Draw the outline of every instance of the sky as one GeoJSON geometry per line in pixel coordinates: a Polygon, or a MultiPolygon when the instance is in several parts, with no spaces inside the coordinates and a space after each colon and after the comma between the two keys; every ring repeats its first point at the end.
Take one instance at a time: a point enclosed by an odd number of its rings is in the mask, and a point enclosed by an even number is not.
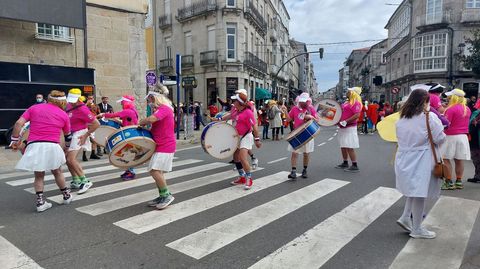
{"type": "MultiPolygon", "coordinates": [[[[283,0],[290,16],[290,38],[309,44],[317,44],[369,40],[379,40],[387,37],[387,32],[384,28],[390,17],[402,0],[283,0]]],[[[353,49],[368,47],[378,42],[362,42],[351,44],[321,45],[311,45],[307,46],[308,51],[318,51],[319,47],[324,47],[324,55],[321,61],[318,54],[312,54],[315,75],[321,92],[325,91],[335,86],[338,82],[338,70],[342,67],[345,60],[353,49]]]]}

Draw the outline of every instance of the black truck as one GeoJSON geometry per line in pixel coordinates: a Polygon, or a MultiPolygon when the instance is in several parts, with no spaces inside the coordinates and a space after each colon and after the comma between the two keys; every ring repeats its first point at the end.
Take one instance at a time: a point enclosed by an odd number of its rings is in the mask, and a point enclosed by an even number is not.
{"type": "Polygon", "coordinates": [[[81,88],[83,95],[94,94],[95,90],[94,79],[94,69],[46,65],[5,62],[0,62],[0,143],[5,144],[9,142],[13,125],[25,110],[35,103],[36,94],[42,94],[46,100],[50,90],[59,90],[67,92],[72,88],[81,88]]]}

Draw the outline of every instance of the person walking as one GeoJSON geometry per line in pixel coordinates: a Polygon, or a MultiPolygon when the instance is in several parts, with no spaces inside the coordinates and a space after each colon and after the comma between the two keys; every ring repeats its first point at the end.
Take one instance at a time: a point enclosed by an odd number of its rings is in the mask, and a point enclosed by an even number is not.
{"type": "Polygon", "coordinates": [[[276,101],[272,100],[270,100],[269,105],[269,113],[268,111],[269,119],[269,123],[272,130],[272,140],[275,141],[279,141],[279,135],[282,124],[281,114],[282,112],[279,108],[276,101]]]}
{"type": "Polygon", "coordinates": [[[267,139],[271,139],[268,137],[269,125],[268,115],[268,110],[266,106],[262,107],[261,107],[260,111],[261,113],[260,117],[263,128],[262,133],[262,138],[263,140],[267,139]]]}
{"type": "Polygon", "coordinates": [[[480,183],[480,126],[479,121],[480,123],[480,100],[477,100],[474,106],[475,111],[472,114],[470,118],[469,127],[470,140],[469,142],[471,157],[473,164],[475,168],[474,177],[467,179],[468,182],[475,183],[480,183]]]}
{"type": "Polygon", "coordinates": [[[396,189],[406,197],[406,202],[402,216],[397,220],[397,224],[410,233],[410,237],[414,238],[431,239],[436,237],[436,233],[421,225],[423,220],[426,198],[437,198],[440,194],[441,179],[433,177],[432,171],[435,164],[435,159],[432,154],[439,155],[438,148],[445,140],[446,136],[443,131],[443,125],[437,116],[433,113],[429,111],[430,105],[430,101],[428,92],[422,89],[414,89],[400,111],[400,119],[396,124],[396,133],[398,140],[398,148],[395,161],[396,189]],[[431,133],[431,143],[429,137],[427,133],[431,133]],[[437,149],[433,152],[432,147],[437,149]]]}

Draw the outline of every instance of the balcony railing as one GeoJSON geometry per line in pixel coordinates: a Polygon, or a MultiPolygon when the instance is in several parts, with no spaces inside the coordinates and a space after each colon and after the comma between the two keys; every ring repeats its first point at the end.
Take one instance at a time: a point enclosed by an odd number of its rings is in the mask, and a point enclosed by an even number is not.
{"type": "Polygon", "coordinates": [[[217,58],[217,51],[215,50],[211,51],[200,52],[200,65],[204,66],[207,65],[213,65],[217,64],[218,59],[217,58]]]}
{"type": "Polygon", "coordinates": [[[173,59],[163,59],[159,61],[159,69],[162,70],[169,70],[173,69],[173,59]]]}
{"type": "Polygon", "coordinates": [[[480,23],[480,9],[476,8],[474,9],[466,9],[462,11],[461,22],[464,23],[480,23]]]}
{"type": "Polygon", "coordinates": [[[178,13],[177,20],[180,22],[182,22],[198,16],[205,15],[211,12],[213,12],[217,10],[217,1],[215,0],[202,0],[195,3],[193,3],[189,6],[183,7],[185,8],[178,9],[178,13]]]}
{"type": "Polygon", "coordinates": [[[265,35],[267,31],[267,24],[265,20],[258,10],[255,8],[252,2],[249,2],[246,8],[245,12],[245,16],[250,20],[260,33],[261,34],[265,35]]]}
{"type": "Polygon", "coordinates": [[[171,14],[167,14],[163,16],[160,16],[159,19],[159,28],[162,29],[167,28],[171,26],[172,26],[172,18],[171,14]]]}
{"type": "Polygon", "coordinates": [[[267,64],[256,56],[250,52],[245,52],[244,66],[245,65],[251,68],[256,69],[256,70],[266,74],[267,72],[267,64]]]}
{"type": "Polygon", "coordinates": [[[430,17],[425,15],[417,17],[417,28],[428,27],[438,25],[448,24],[452,22],[451,17],[451,12],[450,10],[446,10],[436,16],[432,16],[430,17]]]}
{"type": "Polygon", "coordinates": [[[183,55],[182,58],[181,63],[182,61],[182,68],[190,68],[194,66],[194,55],[183,55]]]}

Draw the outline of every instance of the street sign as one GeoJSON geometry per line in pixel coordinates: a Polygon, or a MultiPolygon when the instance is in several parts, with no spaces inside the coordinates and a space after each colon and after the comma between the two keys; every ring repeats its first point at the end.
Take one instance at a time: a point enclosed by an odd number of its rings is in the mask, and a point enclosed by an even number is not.
{"type": "Polygon", "coordinates": [[[400,92],[400,88],[396,86],[392,88],[391,91],[392,94],[398,94],[400,92]]]}
{"type": "Polygon", "coordinates": [[[182,77],[182,87],[189,87],[196,88],[198,84],[196,78],[192,76],[190,77],[182,77]]]}
{"type": "Polygon", "coordinates": [[[163,80],[162,84],[169,86],[170,85],[177,85],[177,77],[175,76],[164,76],[164,80],[163,80]]]}
{"type": "Polygon", "coordinates": [[[160,83],[162,83],[163,84],[165,80],[165,76],[162,74],[160,74],[159,79],[160,83]]]}
{"type": "Polygon", "coordinates": [[[146,77],[146,81],[148,86],[152,86],[156,85],[157,81],[157,77],[154,71],[147,71],[146,77]]]}

